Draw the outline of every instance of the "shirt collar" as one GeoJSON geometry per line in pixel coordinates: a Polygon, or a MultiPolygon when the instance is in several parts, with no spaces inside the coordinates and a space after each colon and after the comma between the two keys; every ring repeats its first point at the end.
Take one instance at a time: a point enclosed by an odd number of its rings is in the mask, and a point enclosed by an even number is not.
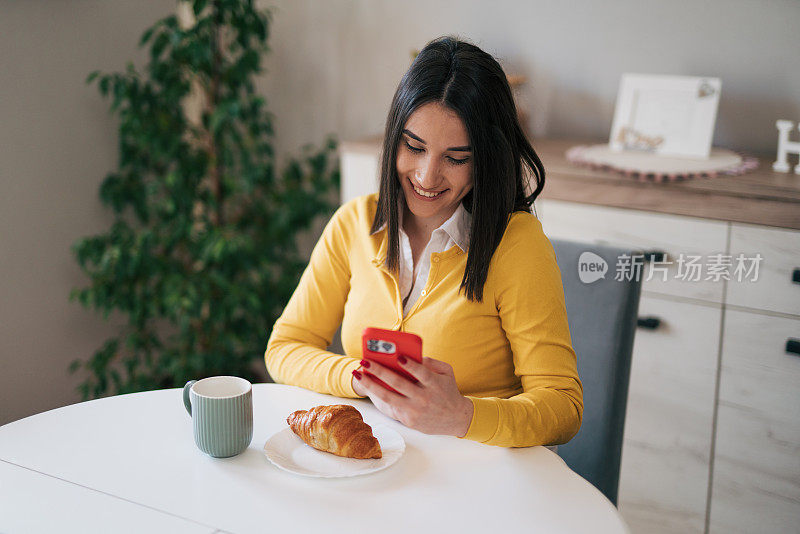
{"type": "Polygon", "coordinates": [[[471,226],[471,214],[468,213],[460,202],[458,207],[451,217],[438,228],[433,231],[441,230],[445,232],[456,244],[464,253],[468,250],[471,226]]]}
{"type": "MultiPolygon", "coordinates": [[[[459,203],[457,208],[451,217],[436,229],[435,228],[434,233],[440,230],[445,232],[456,244],[463,252],[467,252],[471,233],[471,214],[464,208],[462,203],[459,203]]],[[[402,233],[403,210],[399,208],[398,213],[399,217],[398,222],[400,226],[400,230],[402,233]]],[[[370,235],[374,235],[386,228],[387,223],[386,222],[370,235]]]]}

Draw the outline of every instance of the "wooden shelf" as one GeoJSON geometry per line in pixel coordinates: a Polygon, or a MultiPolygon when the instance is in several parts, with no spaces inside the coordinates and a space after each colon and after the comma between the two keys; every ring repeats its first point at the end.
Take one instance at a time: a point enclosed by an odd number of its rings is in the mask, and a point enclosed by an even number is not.
{"type": "Polygon", "coordinates": [[[599,141],[538,139],[532,143],[546,169],[545,186],[541,198],[576,202],[711,219],[795,229],[800,229],[800,176],[771,171],[772,160],[767,157],[759,158],[760,165],[757,170],[738,176],[723,175],[712,178],[696,178],[680,182],[653,183],[637,181],[614,172],[595,170],[574,165],[567,161],[565,153],[571,147],[580,144],[594,144],[599,141]]]}

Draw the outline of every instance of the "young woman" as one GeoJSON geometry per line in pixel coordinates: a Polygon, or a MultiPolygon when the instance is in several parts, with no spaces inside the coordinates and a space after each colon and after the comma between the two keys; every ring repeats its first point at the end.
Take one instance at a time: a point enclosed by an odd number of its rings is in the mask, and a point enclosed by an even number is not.
{"type": "Polygon", "coordinates": [[[510,88],[501,67],[491,56],[469,43],[446,37],[432,41],[419,54],[401,80],[389,110],[384,140],[379,193],[355,199],[341,207],[328,223],[293,296],[274,327],[264,357],[273,380],[343,397],[367,396],[381,412],[423,433],[451,435],[499,446],[527,446],[566,443],[579,429],[583,411],[582,389],[571,344],[560,274],[552,247],[529,208],[544,186],[544,168],[519,126],[510,88]],[[400,359],[406,370],[419,381],[415,384],[377,363],[361,360],[361,333],[368,326],[416,333],[423,339],[424,363],[400,359]],[[326,351],[340,323],[345,356],[326,351]],[[379,385],[363,369],[392,386],[401,396],[379,385]]]}

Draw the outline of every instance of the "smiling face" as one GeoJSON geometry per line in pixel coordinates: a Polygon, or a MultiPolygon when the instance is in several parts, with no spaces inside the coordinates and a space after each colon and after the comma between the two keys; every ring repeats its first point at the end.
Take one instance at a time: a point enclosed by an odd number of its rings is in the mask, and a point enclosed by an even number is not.
{"type": "Polygon", "coordinates": [[[406,208],[404,214],[404,226],[408,223],[433,231],[454,213],[463,197],[472,189],[473,158],[467,131],[462,121],[455,112],[438,103],[427,103],[416,109],[405,125],[397,151],[396,165],[398,177],[406,199],[406,208]]]}

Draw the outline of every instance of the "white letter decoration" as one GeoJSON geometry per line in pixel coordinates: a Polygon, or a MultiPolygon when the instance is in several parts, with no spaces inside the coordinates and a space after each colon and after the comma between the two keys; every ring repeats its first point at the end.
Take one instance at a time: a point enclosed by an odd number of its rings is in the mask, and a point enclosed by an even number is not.
{"type": "MultiPolygon", "coordinates": [[[[779,131],[779,135],[777,161],[773,163],[773,170],[779,172],[788,173],[790,169],[787,159],[788,153],[800,155],[800,142],[789,142],[789,134],[795,124],[791,121],[785,120],[778,120],[775,125],[779,131]]],[[[800,175],[800,162],[794,169],[794,173],[800,175]]],[[[797,128],[800,130],[800,123],[797,128]]]]}

